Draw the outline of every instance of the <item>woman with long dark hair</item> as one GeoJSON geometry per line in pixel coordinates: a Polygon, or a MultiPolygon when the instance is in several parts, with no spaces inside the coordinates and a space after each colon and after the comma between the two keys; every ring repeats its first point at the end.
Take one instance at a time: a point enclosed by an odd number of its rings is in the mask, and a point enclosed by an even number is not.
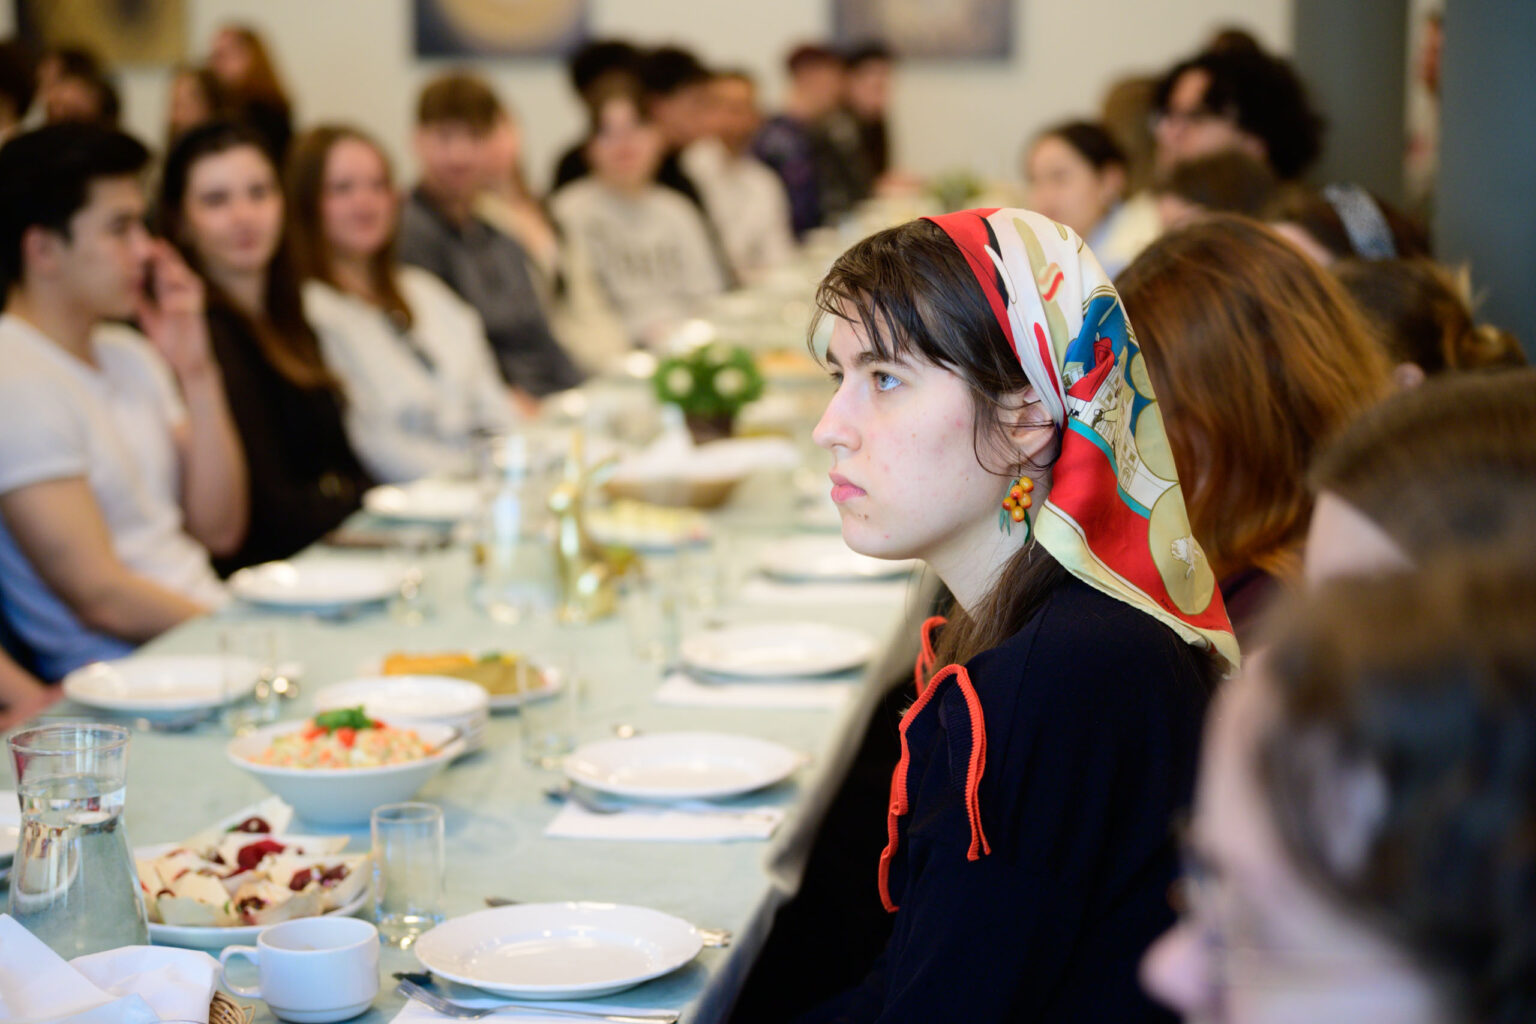
{"type": "Polygon", "coordinates": [[[833,323],[826,357],[836,388],[814,438],[832,454],[832,491],[850,548],[873,557],[924,559],[955,597],[949,615],[925,624],[914,703],[901,720],[901,756],[893,774],[886,848],[877,870],[881,899],[895,915],[891,942],[865,983],[807,1018],[816,1021],[1158,1020],[1134,979],[1140,951],[1172,919],[1165,892],[1177,871],[1169,821],[1190,795],[1203,710],[1216,674],[1236,665],[1237,650],[1211,570],[1190,530],[1176,471],[1140,351],[1107,277],[1075,233],[1023,210],[975,210],[910,223],[859,242],[833,265],[818,291],[817,306],[833,323]]]}
{"type": "Polygon", "coordinates": [[[298,280],[283,241],[284,204],[275,166],[259,134],[244,125],[218,121],[187,131],[167,155],[157,206],[162,230],[206,282],[209,333],[250,469],[251,528],[239,552],[215,562],[221,572],[291,555],[320,538],[360,505],[360,493],[372,484],[349,445],[342,421],[344,398],[340,385],[323,360],[317,336],[304,316],[298,280]]]}

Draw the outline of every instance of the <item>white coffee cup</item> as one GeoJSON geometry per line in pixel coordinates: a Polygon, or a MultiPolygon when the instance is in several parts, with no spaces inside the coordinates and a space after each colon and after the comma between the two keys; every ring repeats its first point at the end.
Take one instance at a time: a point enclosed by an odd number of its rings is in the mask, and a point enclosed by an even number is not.
{"type": "Polygon", "coordinates": [[[256,946],[228,946],[220,955],[222,982],[236,995],[263,999],[279,1019],[297,1024],[327,1024],[356,1016],[368,1009],[379,991],[379,946],[377,930],[370,922],[347,917],[315,917],[294,919],[270,926],[259,932],[256,946]],[[244,987],[231,983],[226,972],[229,958],[244,955],[259,968],[259,987],[244,987]]]}

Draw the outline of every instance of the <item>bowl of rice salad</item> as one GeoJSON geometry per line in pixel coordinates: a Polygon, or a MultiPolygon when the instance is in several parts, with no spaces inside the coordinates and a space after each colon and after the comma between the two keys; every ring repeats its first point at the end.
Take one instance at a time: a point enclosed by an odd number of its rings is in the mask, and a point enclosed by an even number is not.
{"type": "Polygon", "coordinates": [[[365,715],[360,707],[327,711],[301,724],[290,722],[267,726],[232,740],[227,749],[228,758],[292,806],[299,817],[317,824],[366,824],[374,806],[409,799],[463,750],[464,740],[456,727],[421,722],[407,727],[394,727],[365,715]]]}

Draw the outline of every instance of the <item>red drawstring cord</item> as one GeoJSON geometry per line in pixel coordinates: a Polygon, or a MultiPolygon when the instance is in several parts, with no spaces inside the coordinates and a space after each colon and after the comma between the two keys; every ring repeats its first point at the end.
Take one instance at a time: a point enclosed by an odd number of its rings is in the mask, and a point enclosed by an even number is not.
{"type": "Polygon", "coordinates": [[[878,875],[879,891],[883,907],[890,913],[899,909],[891,897],[889,883],[890,866],[899,845],[898,819],[909,812],[907,776],[910,765],[910,751],[907,734],[909,726],[937,694],[943,681],[953,677],[964,695],[970,719],[971,745],[965,788],[965,801],[971,837],[966,859],[974,861],[992,851],[982,826],[979,803],[979,785],[985,769],[986,738],[983,708],[966,669],[962,665],[948,664],[923,686],[922,677],[926,662],[930,666],[934,658],[930,635],[932,629],[945,621],[935,616],[924,623],[922,629],[922,650],[917,661],[919,697],[903,716],[899,726],[900,757],[893,772],[887,824],[888,842],[880,857],[878,875]]]}
{"type": "Polygon", "coordinates": [[[920,651],[915,663],[914,674],[916,692],[920,697],[926,688],[936,659],[936,653],[932,636],[934,630],[946,624],[947,620],[944,616],[932,616],[923,622],[920,628],[920,651]]]}

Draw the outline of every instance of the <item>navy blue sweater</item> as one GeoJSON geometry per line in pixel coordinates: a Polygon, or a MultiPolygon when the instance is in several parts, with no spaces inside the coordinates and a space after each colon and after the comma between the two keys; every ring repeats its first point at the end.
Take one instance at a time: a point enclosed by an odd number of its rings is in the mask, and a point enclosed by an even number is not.
{"type": "Polygon", "coordinates": [[[1148,1001],[1136,983],[1137,962],[1153,939],[1173,923],[1167,893],[1178,869],[1171,820],[1190,801],[1211,677],[1205,657],[1156,620],[1072,578],[1056,589],[1022,631],[966,664],[985,717],[986,761],[979,788],[980,819],[991,853],[970,861],[972,831],[964,803],[972,717],[957,681],[948,680],[909,725],[908,813],[900,818],[900,840],[890,871],[890,895],[898,906],[891,941],[865,983],[805,1018],[815,1022],[995,1021],[1085,1024],[1172,1020],[1148,1001]]]}

